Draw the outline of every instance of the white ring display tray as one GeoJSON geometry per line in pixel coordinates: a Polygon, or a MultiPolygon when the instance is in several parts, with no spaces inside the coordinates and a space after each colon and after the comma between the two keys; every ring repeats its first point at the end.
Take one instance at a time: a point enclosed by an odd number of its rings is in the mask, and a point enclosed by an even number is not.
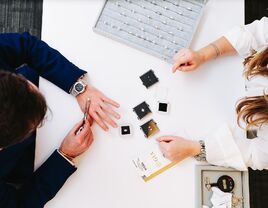
{"type": "Polygon", "coordinates": [[[172,63],[173,57],[180,49],[189,47],[203,12],[207,0],[125,0],[107,0],[104,5],[98,18],[93,30],[98,33],[136,48],[162,59],[168,62],[172,63]]]}
{"type": "Polygon", "coordinates": [[[199,165],[200,166],[196,166],[196,208],[200,208],[204,205],[211,207],[212,205],[210,201],[212,195],[212,191],[207,189],[205,185],[208,178],[211,183],[213,183],[217,182],[218,178],[224,175],[227,175],[233,178],[235,185],[233,192],[234,195],[239,198],[243,198],[243,202],[235,208],[248,208],[250,207],[249,200],[249,189],[248,172],[246,171],[241,171],[229,168],[227,168],[215,166],[199,165]]]}

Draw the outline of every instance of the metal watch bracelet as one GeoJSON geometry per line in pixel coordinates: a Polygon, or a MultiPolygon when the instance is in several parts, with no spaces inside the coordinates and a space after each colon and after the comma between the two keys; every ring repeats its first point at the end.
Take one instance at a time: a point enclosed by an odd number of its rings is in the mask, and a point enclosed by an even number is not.
{"type": "Polygon", "coordinates": [[[200,154],[199,154],[193,157],[198,161],[206,161],[206,155],[205,142],[203,140],[199,140],[200,145],[201,147],[200,154]]]}

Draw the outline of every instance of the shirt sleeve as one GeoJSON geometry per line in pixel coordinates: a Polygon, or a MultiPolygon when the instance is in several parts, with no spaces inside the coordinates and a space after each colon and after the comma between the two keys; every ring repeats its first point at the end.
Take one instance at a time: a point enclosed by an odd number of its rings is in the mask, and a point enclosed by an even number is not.
{"type": "Polygon", "coordinates": [[[268,146],[267,133],[267,129],[264,130],[266,131],[258,131],[258,137],[255,138],[250,140],[242,137],[236,140],[239,147],[243,152],[243,156],[247,166],[252,168],[254,170],[259,170],[268,169],[268,146]]]}
{"type": "Polygon", "coordinates": [[[15,71],[15,69],[25,64],[32,68],[34,70],[41,76],[53,83],[68,93],[71,87],[80,77],[86,73],[86,72],[76,66],[69,61],[61,54],[56,50],[50,47],[43,41],[34,36],[33,36],[28,33],[24,33],[20,34],[16,33],[6,33],[4,34],[0,34],[0,68],[5,69],[11,71],[15,71]]]}
{"type": "Polygon", "coordinates": [[[266,130],[258,131],[258,137],[251,139],[246,138],[245,130],[238,127],[230,128],[225,124],[219,128],[213,133],[207,136],[205,140],[207,159],[208,163],[219,166],[228,167],[234,168],[242,171],[246,171],[248,166],[254,170],[259,170],[268,169],[268,142],[267,138],[268,132],[267,125],[265,129],[266,130]]]}
{"type": "Polygon", "coordinates": [[[67,161],[73,166],[75,166],[74,162],[73,162],[66,157],[58,150],[57,149],[58,154],[59,154],[67,161]]]}
{"type": "Polygon", "coordinates": [[[21,187],[17,188],[9,184],[2,180],[0,180],[0,207],[11,208],[43,208],[46,203],[54,197],[66,181],[77,169],[67,161],[56,151],[48,158],[48,159],[45,163],[38,168],[29,180],[24,184],[21,187]]]}
{"type": "Polygon", "coordinates": [[[212,134],[208,135],[205,141],[206,150],[207,158],[208,163],[219,166],[228,167],[234,168],[242,171],[246,171],[247,169],[246,165],[243,159],[243,157],[235,141],[231,131],[229,127],[225,124],[219,128],[212,134]]]}
{"type": "Polygon", "coordinates": [[[231,44],[239,54],[241,56],[245,58],[251,55],[253,51],[259,51],[267,47],[268,45],[268,18],[264,16],[261,20],[257,20],[253,22],[250,24],[242,26],[237,26],[232,29],[223,36],[231,43],[231,44]]]}

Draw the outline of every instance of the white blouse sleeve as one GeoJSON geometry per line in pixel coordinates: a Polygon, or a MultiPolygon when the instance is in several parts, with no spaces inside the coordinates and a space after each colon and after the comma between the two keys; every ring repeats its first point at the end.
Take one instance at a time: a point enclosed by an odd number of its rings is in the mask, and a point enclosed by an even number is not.
{"type": "Polygon", "coordinates": [[[224,35],[224,36],[231,44],[239,54],[241,56],[245,58],[252,54],[253,51],[259,51],[263,49],[268,46],[268,18],[264,16],[261,20],[257,20],[248,25],[235,27],[224,35]]]}
{"type": "Polygon", "coordinates": [[[259,170],[268,169],[268,139],[267,141],[268,132],[267,125],[263,125],[258,131],[258,137],[254,139],[250,140],[245,139],[237,140],[237,144],[241,147],[247,147],[249,148],[245,148],[243,155],[245,155],[245,160],[247,164],[248,167],[250,167],[255,170],[257,169],[259,170]]]}
{"type": "Polygon", "coordinates": [[[232,133],[230,129],[227,125],[224,125],[217,130],[217,131],[210,135],[206,137],[205,142],[207,158],[208,163],[219,166],[228,167],[234,168],[242,171],[246,171],[247,169],[246,165],[244,161],[241,153],[233,137],[232,133]]]}
{"type": "Polygon", "coordinates": [[[227,125],[223,125],[214,133],[208,136],[205,142],[207,157],[207,161],[211,164],[219,166],[235,168],[236,169],[243,171],[247,170],[247,167],[250,167],[255,170],[257,169],[259,170],[268,169],[268,126],[265,126],[262,131],[258,131],[258,137],[253,139],[248,139],[244,137],[246,137],[245,130],[238,127],[232,129],[232,131],[227,125]]]}

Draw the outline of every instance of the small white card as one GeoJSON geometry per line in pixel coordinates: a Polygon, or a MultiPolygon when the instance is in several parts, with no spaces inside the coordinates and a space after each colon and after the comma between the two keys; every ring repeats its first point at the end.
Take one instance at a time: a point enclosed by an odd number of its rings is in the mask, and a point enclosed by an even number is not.
{"type": "Polygon", "coordinates": [[[158,146],[154,147],[153,147],[149,150],[141,154],[141,155],[134,159],[132,161],[135,167],[135,168],[142,179],[146,182],[150,180],[176,164],[175,162],[172,162],[166,158],[164,156],[158,146]]]}

